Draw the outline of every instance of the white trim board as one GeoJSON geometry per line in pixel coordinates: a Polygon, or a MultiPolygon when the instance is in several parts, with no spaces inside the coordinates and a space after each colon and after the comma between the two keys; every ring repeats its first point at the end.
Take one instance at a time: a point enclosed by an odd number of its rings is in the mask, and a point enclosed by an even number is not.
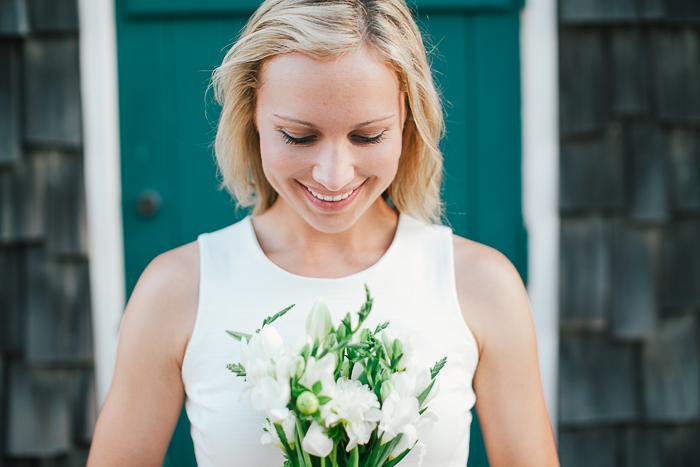
{"type": "Polygon", "coordinates": [[[528,235],[528,291],[537,334],[539,358],[544,394],[555,435],[557,431],[557,406],[559,333],[558,328],[558,297],[559,225],[558,202],[559,141],[558,130],[558,52],[556,0],[528,0],[521,16],[521,65],[523,164],[523,216],[528,235]]]}
{"type": "Polygon", "coordinates": [[[125,305],[125,281],[121,192],[117,73],[115,8],[113,0],[79,0],[80,65],[83,131],[89,261],[97,401],[98,409],[102,406],[110,386],[115,365],[119,328],[125,305]]]}

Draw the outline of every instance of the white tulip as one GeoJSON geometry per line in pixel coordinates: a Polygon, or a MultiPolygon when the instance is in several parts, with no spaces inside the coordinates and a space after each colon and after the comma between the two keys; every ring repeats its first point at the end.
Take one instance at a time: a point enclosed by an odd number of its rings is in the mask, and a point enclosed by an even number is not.
{"type": "Polygon", "coordinates": [[[406,430],[410,431],[413,423],[417,421],[419,417],[418,401],[416,397],[400,398],[398,390],[390,391],[388,396],[384,401],[381,410],[381,417],[378,427],[377,435],[382,437],[382,444],[389,442],[401,433],[406,437],[406,430]]]}
{"type": "MultiPolygon", "coordinates": [[[[262,436],[260,441],[262,445],[270,444],[281,449],[285,449],[278,435],[274,424],[267,418],[263,424],[263,428],[267,430],[262,436]]],[[[286,418],[281,423],[284,434],[290,447],[294,448],[296,444],[295,431],[295,415],[291,411],[286,418]]]]}
{"type": "Polygon", "coordinates": [[[300,384],[308,389],[312,389],[314,384],[320,381],[323,387],[324,388],[332,386],[334,382],[333,374],[336,367],[336,355],[332,353],[329,353],[319,360],[312,356],[308,358],[304,372],[299,381],[300,384]]]}
{"type": "Polygon", "coordinates": [[[289,409],[286,407],[291,398],[291,390],[289,380],[279,381],[270,376],[266,376],[260,381],[260,385],[252,388],[250,398],[252,405],[258,410],[265,411],[271,422],[276,423],[280,422],[286,418],[289,414],[289,409]]]}
{"type": "Polygon", "coordinates": [[[333,329],[332,322],[329,310],[325,302],[322,298],[318,298],[313,306],[311,311],[307,317],[306,324],[306,333],[313,339],[318,339],[319,343],[322,343],[333,329]]]}
{"type": "Polygon", "coordinates": [[[333,441],[324,433],[324,427],[320,425],[314,420],[311,424],[302,442],[303,449],[309,454],[319,457],[325,457],[329,455],[334,445],[333,441]]]}
{"type": "Polygon", "coordinates": [[[424,441],[432,430],[434,421],[438,421],[438,417],[430,411],[425,411],[420,417],[404,434],[391,453],[392,457],[396,457],[407,449],[418,449],[418,463],[419,467],[422,465],[423,458],[426,452],[426,448],[424,441]]]}

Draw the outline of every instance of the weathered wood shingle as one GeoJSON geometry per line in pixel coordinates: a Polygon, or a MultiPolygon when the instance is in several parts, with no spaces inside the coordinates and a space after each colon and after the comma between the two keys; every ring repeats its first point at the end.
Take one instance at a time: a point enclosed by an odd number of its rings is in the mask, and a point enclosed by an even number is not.
{"type": "Polygon", "coordinates": [[[0,355],[17,355],[21,353],[22,347],[22,338],[24,330],[23,322],[24,316],[24,295],[26,291],[25,287],[24,264],[25,260],[23,248],[11,247],[0,247],[0,296],[0,355]]]}
{"type": "Polygon", "coordinates": [[[649,54],[647,41],[643,31],[636,27],[617,27],[612,32],[612,62],[614,90],[614,111],[619,116],[638,116],[647,114],[649,110],[650,84],[649,74],[651,70],[649,63],[649,54]]]}
{"type": "Polygon", "coordinates": [[[559,9],[561,24],[576,24],[618,22],[634,20],[638,17],[637,4],[635,0],[561,0],[559,9]]]}
{"type": "Polygon", "coordinates": [[[46,229],[46,197],[48,181],[48,174],[47,159],[45,153],[30,153],[25,155],[10,169],[0,170],[0,242],[7,243],[16,243],[20,241],[36,241],[44,238],[46,229]]]}
{"type": "Polygon", "coordinates": [[[698,129],[677,128],[670,131],[669,144],[669,151],[671,166],[672,207],[677,212],[685,214],[700,214],[700,133],[698,129]]]}
{"type": "Polygon", "coordinates": [[[560,265],[560,321],[563,328],[601,329],[608,324],[611,293],[611,246],[612,239],[610,222],[599,216],[589,216],[578,218],[562,218],[561,225],[560,265]]]}
{"type": "Polygon", "coordinates": [[[90,362],[92,358],[92,333],[90,312],[88,266],[86,261],[60,261],[50,258],[41,246],[27,248],[27,260],[28,288],[30,292],[27,298],[27,333],[26,354],[28,361],[33,363],[66,362],[90,362]]]}
{"type": "Polygon", "coordinates": [[[560,431],[559,444],[560,461],[561,467],[617,467],[616,460],[617,445],[616,440],[616,433],[614,428],[595,428],[591,429],[578,429],[574,430],[568,429],[560,431]]]}
{"type": "Polygon", "coordinates": [[[560,424],[565,427],[617,423],[632,421],[638,418],[638,392],[637,387],[638,371],[636,363],[637,358],[635,345],[613,343],[606,335],[597,333],[567,333],[561,334],[560,353],[560,385],[559,392],[560,424]]]}
{"type": "Polygon", "coordinates": [[[57,152],[47,153],[48,161],[47,246],[50,253],[61,255],[87,255],[87,227],[85,197],[85,186],[83,176],[83,164],[82,157],[78,154],[69,154],[57,152]]]}
{"type": "Polygon", "coordinates": [[[700,331],[697,317],[693,315],[684,315],[679,317],[667,318],[660,323],[658,333],[645,342],[643,353],[644,409],[646,420],[664,422],[692,421],[700,419],[700,346],[698,342],[700,331]]]}
{"type": "Polygon", "coordinates": [[[668,122],[695,123],[700,123],[700,30],[692,28],[660,28],[655,31],[653,41],[655,50],[657,94],[657,103],[660,117],[668,122]]]}
{"type": "Polygon", "coordinates": [[[563,135],[569,135],[584,134],[603,130],[607,123],[610,108],[608,94],[609,82],[606,78],[607,74],[605,46],[603,35],[597,30],[575,28],[562,30],[559,37],[560,117],[560,129],[563,135]]]}
{"type": "Polygon", "coordinates": [[[78,38],[68,36],[48,39],[33,38],[26,40],[24,45],[25,65],[25,137],[28,142],[39,144],[58,144],[78,147],[81,143],[81,127],[78,38]]]}
{"type": "Polygon", "coordinates": [[[22,137],[20,124],[21,116],[20,60],[21,60],[19,43],[7,41],[0,41],[0,166],[10,165],[21,157],[22,149],[21,145],[22,137]]]}
{"type": "Polygon", "coordinates": [[[0,36],[20,36],[26,34],[28,30],[28,18],[26,0],[0,0],[0,36]]]}
{"type": "Polygon", "coordinates": [[[660,277],[661,289],[661,306],[674,308],[691,307],[700,307],[700,218],[689,218],[679,220],[663,229],[662,240],[660,277]]]}
{"type": "Polygon", "coordinates": [[[616,122],[608,126],[605,135],[579,140],[562,142],[560,157],[560,207],[562,211],[588,210],[592,208],[611,209],[620,209],[626,207],[625,155],[622,125],[616,122]]]}
{"type": "Polygon", "coordinates": [[[11,457],[47,457],[66,453],[72,447],[69,406],[65,386],[65,372],[60,369],[32,369],[21,363],[10,364],[9,372],[10,384],[8,406],[8,423],[9,429],[6,440],[6,453],[11,457]]]}
{"type": "Polygon", "coordinates": [[[631,134],[632,142],[631,146],[632,152],[633,194],[632,198],[634,218],[639,222],[650,223],[663,223],[669,218],[669,200],[667,150],[667,137],[659,126],[648,122],[633,124],[631,134]]]}
{"type": "Polygon", "coordinates": [[[78,12],[76,0],[29,0],[30,7],[29,10],[30,13],[29,18],[32,32],[36,33],[77,32],[78,28],[78,12]]]}
{"type": "Polygon", "coordinates": [[[612,302],[612,327],[616,340],[642,340],[655,334],[657,321],[657,303],[655,275],[660,238],[660,232],[656,229],[642,229],[625,219],[617,219],[614,223],[614,244],[612,266],[613,271],[612,302]]]}

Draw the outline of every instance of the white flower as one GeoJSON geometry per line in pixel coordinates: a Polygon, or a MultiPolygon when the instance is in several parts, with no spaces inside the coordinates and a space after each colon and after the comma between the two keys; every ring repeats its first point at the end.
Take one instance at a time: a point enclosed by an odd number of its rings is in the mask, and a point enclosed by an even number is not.
{"type": "Polygon", "coordinates": [[[423,458],[426,452],[426,448],[423,441],[432,430],[433,423],[438,420],[437,416],[429,410],[422,414],[418,420],[407,429],[395,447],[392,451],[391,456],[396,457],[407,449],[418,449],[418,466],[422,464],[423,458]]]}
{"type": "Polygon", "coordinates": [[[390,360],[394,355],[394,348],[396,347],[395,340],[399,340],[402,356],[397,365],[397,369],[401,371],[410,366],[415,350],[415,344],[412,336],[403,332],[399,333],[395,338],[388,330],[383,330],[380,335],[382,343],[384,344],[385,351],[390,360]]]}
{"type": "Polygon", "coordinates": [[[325,457],[329,455],[334,445],[333,441],[324,433],[324,427],[320,425],[314,420],[311,424],[302,442],[303,449],[309,454],[319,457],[325,457]]]}
{"type": "MultiPolygon", "coordinates": [[[[277,431],[273,423],[267,418],[263,424],[263,428],[267,430],[261,437],[261,445],[271,444],[279,448],[284,449],[284,447],[277,433],[277,431]]],[[[286,418],[282,422],[282,428],[288,443],[290,447],[294,448],[296,442],[295,433],[295,416],[291,411],[286,418]]]]}
{"type": "Polygon", "coordinates": [[[273,357],[278,350],[283,345],[283,341],[276,329],[269,325],[265,325],[260,332],[252,335],[249,342],[244,337],[241,341],[241,364],[247,369],[250,362],[257,359],[266,361],[273,357]]]}
{"type": "Polygon", "coordinates": [[[375,393],[371,391],[369,387],[357,381],[342,377],[337,380],[334,386],[329,388],[327,393],[332,399],[320,408],[325,425],[329,427],[339,422],[343,423],[346,432],[349,438],[346,451],[351,451],[357,444],[365,444],[369,441],[370,436],[381,416],[380,406],[375,393]]]}
{"type": "Polygon", "coordinates": [[[278,380],[288,380],[295,376],[301,376],[304,370],[305,362],[303,357],[293,352],[289,345],[285,343],[279,348],[274,357],[275,375],[278,380]]]}
{"type": "MultiPolygon", "coordinates": [[[[399,373],[395,373],[391,375],[391,380],[402,399],[411,396],[418,397],[430,384],[432,380],[430,370],[424,367],[420,367],[416,365],[410,365],[406,370],[399,373]]],[[[419,408],[421,410],[425,408],[432,399],[436,396],[439,391],[439,384],[436,379],[433,387],[424,401],[419,408]]]]}
{"type": "Polygon", "coordinates": [[[313,339],[318,339],[319,343],[322,343],[329,334],[333,328],[330,313],[325,301],[321,298],[319,298],[312,307],[311,311],[307,317],[306,324],[306,333],[313,339]]]}
{"type": "Polygon", "coordinates": [[[304,372],[299,381],[300,384],[308,389],[312,389],[314,384],[320,381],[323,387],[332,386],[334,381],[334,376],[333,376],[336,366],[336,355],[333,353],[329,353],[319,360],[312,356],[308,358],[304,372]]]}
{"type": "Polygon", "coordinates": [[[398,391],[394,389],[383,402],[381,410],[381,418],[379,422],[377,435],[382,437],[382,444],[389,442],[401,433],[405,433],[408,429],[410,432],[413,423],[417,421],[419,417],[418,401],[416,397],[401,398],[398,391]]]}
{"type": "Polygon", "coordinates": [[[258,410],[265,411],[271,422],[274,423],[280,422],[286,418],[289,414],[289,409],[286,407],[291,398],[290,382],[288,380],[278,381],[274,378],[270,376],[266,376],[260,381],[260,385],[252,388],[250,395],[250,399],[253,406],[258,410]]]}

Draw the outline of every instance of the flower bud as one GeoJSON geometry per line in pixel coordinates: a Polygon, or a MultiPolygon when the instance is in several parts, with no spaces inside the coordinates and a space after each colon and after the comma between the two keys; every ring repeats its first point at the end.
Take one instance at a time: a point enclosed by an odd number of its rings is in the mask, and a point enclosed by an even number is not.
{"type": "Polygon", "coordinates": [[[381,335],[381,338],[385,348],[387,354],[387,358],[390,360],[392,359],[394,354],[393,349],[393,344],[395,340],[392,334],[388,331],[384,330],[381,335]]]}
{"type": "Polygon", "coordinates": [[[325,301],[321,298],[319,298],[314,305],[306,320],[306,329],[307,333],[312,339],[316,339],[321,343],[327,337],[333,328],[330,313],[325,301]]]}
{"type": "Polygon", "coordinates": [[[380,390],[380,394],[382,402],[384,402],[391,392],[395,390],[396,389],[395,385],[390,381],[392,380],[387,380],[383,382],[383,383],[380,390]]]}
{"type": "Polygon", "coordinates": [[[342,375],[346,377],[347,379],[350,375],[350,366],[349,361],[348,359],[344,359],[342,364],[341,371],[342,375]]]}
{"type": "Polygon", "coordinates": [[[396,356],[403,354],[403,350],[401,342],[399,339],[395,339],[393,343],[393,355],[396,356]]]}
{"type": "Polygon", "coordinates": [[[306,415],[310,415],[314,413],[318,410],[319,405],[319,401],[315,394],[310,391],[306,391],[298,396],[296,403],[297,407],[302,414],[306,415]]]}

